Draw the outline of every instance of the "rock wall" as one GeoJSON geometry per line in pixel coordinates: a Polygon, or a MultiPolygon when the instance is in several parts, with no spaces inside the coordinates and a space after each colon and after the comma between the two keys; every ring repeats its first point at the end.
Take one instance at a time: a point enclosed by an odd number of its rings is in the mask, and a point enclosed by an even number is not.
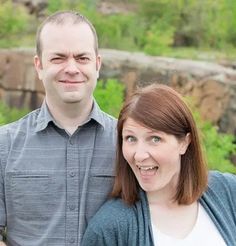
{"type": "MultiPolygon", "coordinates": [[[[115,78],[122,82],[126,85],[126,90],[127,94],[131,93],[136,86],[142,86],[153,82],[166,84],[171,86],[184,95],[192,97],[196,106],[200,111],[203,117],[218,125],[221,131],[236,134],[236,71],[232,69],[217,64],[206,62],[188,60],[147,56],[141,53],[135,53],[104,49],[101,52],[103,64],[100,74],[100,79],[115,78]]],[[[41,105],[44,95],[44,90],[41,81],[38,80],[33,64],[34,49],[12,49],[10,50],[0,50],[0,99],[11,106],[15,106],[19,108],[26,107],[33,109],[41,105]]]]}

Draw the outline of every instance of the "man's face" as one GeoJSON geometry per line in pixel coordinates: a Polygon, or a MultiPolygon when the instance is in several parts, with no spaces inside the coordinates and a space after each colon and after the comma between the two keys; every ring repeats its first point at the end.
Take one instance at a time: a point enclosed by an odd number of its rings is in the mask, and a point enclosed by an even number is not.
{"type": "Polygon", "coordinates": [[[41,59],[36,56],[35,59],[35,66],[39,77],[42,81],[45,88],[46,96],[46,101],[52,105],[60,105],[63,103],[69,104],[70,103],[83,103],[81,104],[91,103],[94,89],[95,89],[101,63],[100,56],[96,55],[94,47],[94,36],[89,26],[85,23],[72,24],[71,22],[60,25],[52,24],[46,24],[41,33],[41,41],[42,55],[41,59]]]}

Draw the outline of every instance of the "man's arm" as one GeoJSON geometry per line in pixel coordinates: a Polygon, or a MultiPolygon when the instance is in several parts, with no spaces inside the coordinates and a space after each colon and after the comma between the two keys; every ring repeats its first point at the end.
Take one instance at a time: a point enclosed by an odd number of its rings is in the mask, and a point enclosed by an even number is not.
{"type": "MultiPolygon", "coordinates": [[[[2,141],[0,143],[0,246],[6,246],[6,244],[1,240],[4,240],[5,233],[6,219],[6,215],[5,200],[4,183],[4,171],[5,169],[3,163],[3,156],[5,156],[4,153],[6,151],[3,151],[3,146],[6,145],[6,141],[5,140],[3,145],[2,141]]],[[[3,136],[1,133],[0,136],[1,140],[2,140],[4,140],[3,136]]]]}

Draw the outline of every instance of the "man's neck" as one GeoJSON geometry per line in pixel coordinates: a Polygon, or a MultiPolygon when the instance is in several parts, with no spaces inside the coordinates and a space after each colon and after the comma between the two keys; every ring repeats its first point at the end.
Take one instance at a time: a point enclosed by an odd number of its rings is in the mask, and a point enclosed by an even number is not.
{"type": "Polygon", "coordinates": [[[79,103],[64,103],[60,105],[53,105],[48,102],[47,103],[49,110],[58,125],[64,129],[72,135],[76,130],[77,128],[87,121],[92,109],[93,102],[91,99],[91,102],[85,104],[79,103]]]}

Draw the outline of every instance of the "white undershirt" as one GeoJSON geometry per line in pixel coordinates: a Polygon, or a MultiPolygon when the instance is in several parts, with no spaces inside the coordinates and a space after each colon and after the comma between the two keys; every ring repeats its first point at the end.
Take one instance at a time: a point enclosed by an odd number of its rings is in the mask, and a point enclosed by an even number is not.
{"type": "Polygon", "coordinates": [[[211,246],[211,245],[216,246],[226,246],[226,244],[223,239],[221,235],[209,216],[201,205],[200,202],[198,208],[198,213],[196,222],[192,230],[185,238],[181,239],[179,239],[173,238],[159,231],[156,226],[152,223],[152,224],[154,243],[155,246],[190,246],[208,245],[211,246]]]}

